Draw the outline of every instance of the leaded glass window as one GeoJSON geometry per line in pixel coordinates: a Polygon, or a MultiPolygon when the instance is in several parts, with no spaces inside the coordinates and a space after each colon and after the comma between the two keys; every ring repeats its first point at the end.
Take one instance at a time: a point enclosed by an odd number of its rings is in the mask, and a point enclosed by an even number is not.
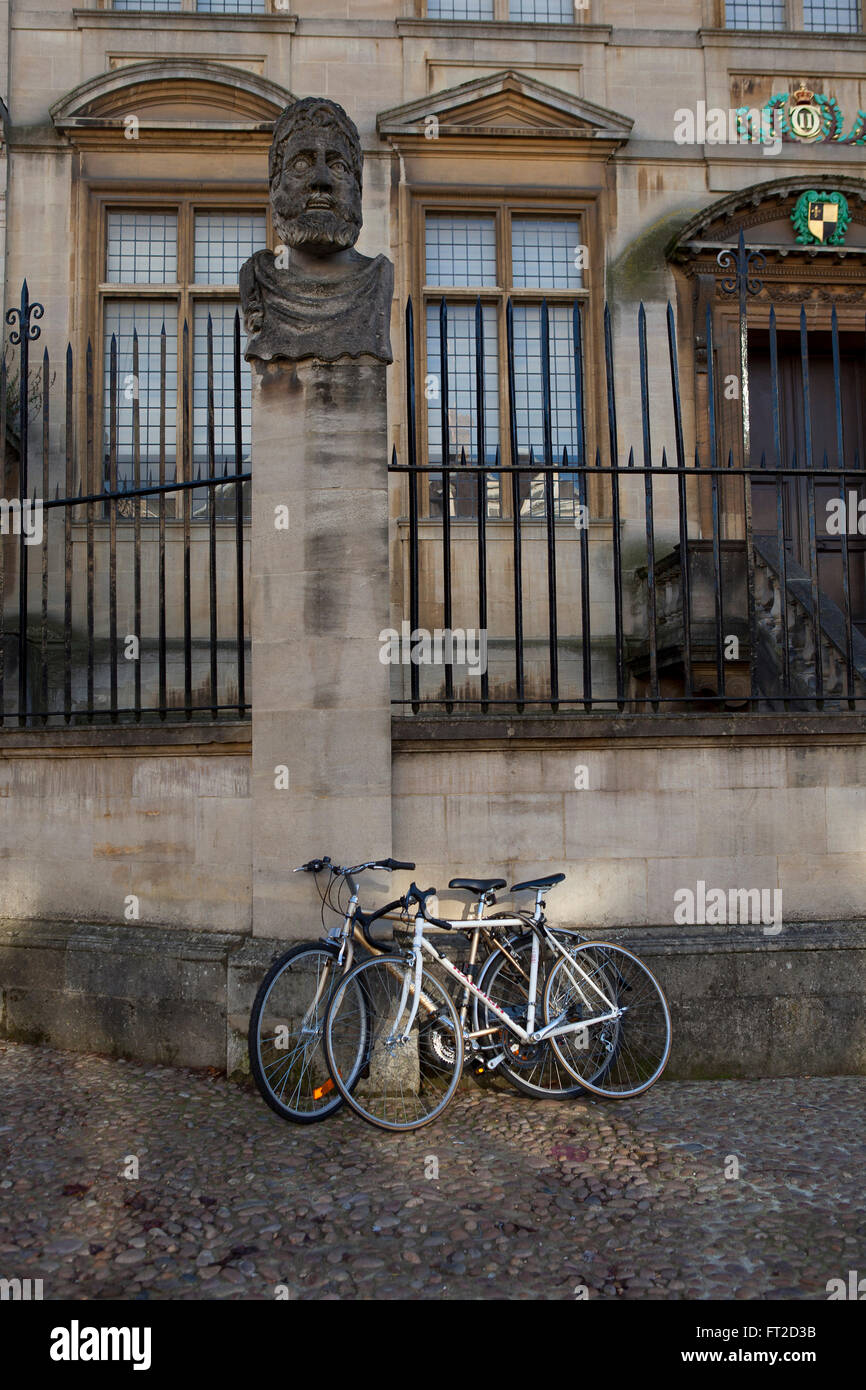
{"type": "MultiPolygon", "coordinates": [[[[186,455],[182,439],[183,324],[189,325],[189,381],[192,436],[188,446],[194,472],[207,476],[211,465],[208,432],[208,317],[212,326],[214,434],[213,465],[219,474],[235,471],[234,344],[238,273],[243,261],[266,244],[266,215],[260,208],[195,207],[191,200],[171,209],[108,209],[106,215],[104,279],[100,288],[103,352],[104,477],[109,476],[111,428],[110,366],[112,337],[117,347],[117,385],[115,395],[116,465],[118,483],[132,484],[135,476],[133,421],[138,402],[140,482],[157,481],[161,400],[160,357],[163,331],[165,336],[165,454],[167,482],[180,475],[179,463],[186,455]],[[133,370],[133,334],[138,340],[138,374],[133,370]]],[[[241,372],[241,466],[248,464],[250,453],[250,373],[241,372]]],[[[207,496],[193,493],[193,514],[207,514],[207,496]]],[[[241,353],[245,343],[241,326],[241,353]]]]}
{"type": "Polygon", "coordinates": [[[826,32],[842,32],[849,33],[860,32],[859,0],[804,0],[803,10],[804,28],[809,31],[826,32]]]}
{"type": "Polygon", "coordinates": [[[726,28],[738,29],[778,30],[785,28],[785,7],[784,0],[726,0],[726,28]]]}
{"type": "Polygon", "coordinates": [[[554,23],[575,23],[575,0],[509,0],[509,19],[518,22],[554,23]]]}
{"type": "MultiPolygon", "coordinates": [[[[507,449],[507,364],[503,359],[506,305],[512,300],[517,462],[545,464],[542,401],[542,300],[547,300],[551,398],[552,464],[559,464],[566,449],[570,460],[577,457],[573,347],[573,298],[585,288],[579,218],[504,210],[500,213],[428,211],[425,226],[425,294],[427,451],[429,464],[449,463],[449,509],[452,516],[474,516],[478,505],[477,479],[468,471],[481,460],[490,469],[507,449]],[[476,321],[479,301],[483,334],[484,437],[479,450],[476,321]],[[443,296],[446,306],[448,371],[447,382],[447,455],[443,446],[441,320],[443,296]]],[[[545,516],[544,475],[521,474],[518,492],[521,512],[530,516],[545,516]]],[[[557,516],[574,515],[573,477],[557,470],[552,487],[557,516]]],[[[486,504],[489,516],[502,515],[503,501],[500,474],[491,471],[487,479],[486,504]]],[[[440,474],[430,474],[430,514],[442,515],[443,481],[440,474]]]]}
{"type": "Polygon", "coordinates": [[[428,18],[467,20],[494,19],[494,0],[428,0],[427,9],[428,18]]]}

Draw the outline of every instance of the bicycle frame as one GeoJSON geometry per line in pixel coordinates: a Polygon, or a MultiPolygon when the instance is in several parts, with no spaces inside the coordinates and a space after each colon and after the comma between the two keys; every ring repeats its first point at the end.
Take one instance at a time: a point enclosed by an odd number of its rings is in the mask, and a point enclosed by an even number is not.
{"type": "MultiPolygon", "coordinates": [[[[466,1027],[470,997],[480,998],[520,1041],[534,1045],[548,1039],[584,1030],[589,1026],[615,1020],[621,1013],[559,943],[547,928],[543,915],[543,890],[538,890],[532,919],[515,915],[485,918],[482,913],[488,895],[482,894],[477,901],[475,916],[467,919],[446,919],[448,927],[470,936],[469,970],[474,970],[481,933],[490,933],[490,922],[495,921],[497,929],[533,929],[533,941],[528,984],[527,1029],[515,1022],[465,974],[427,940],[423,932],[427,919],[419,912],[415,915],[410,967],[404,971],[399,1009],[396,1018],[402,1018],[411,992],[413,1000],[404,1038],[408,1038],[420,1008],[427,1014],[435,1013],[436,1007],[420,987],[424,953],[442,967],[449,976],[464,987],[458,1016],[465,1041],[470,1042],[497,1032],[494,1027],[470,1032],[466,1027]],[[536,1030],[535,1025],[540,938],[541,932],[555,953],[567,961],[566,972],[588,1006],[587,999],[571,968],[578,970],[585,983],[602,1001],[608,1012],[576,1023],[558,1025],[556,1021],[536,1030]]],[[[397,899],[367,915],[359,906],[359,886],[348,873],[345,878],[351,894],[342,924],[329,932],[326,940],[341,944],[337,964],[346,973],[352,968],[355,943],[359,944],[375,956],[389,953],[370,939],[368,928],[402,905],[402,899],[397,899]]],[[[315,1017],[327,980],[327,972],[323,972],[316,993],[304,1018],[315,1017]]],[[[525,972],[501,940],[495,943],[525,978],[525,972]]]]}
{"type": "MultiPolygon", "coordinates": [[[[331,929],[325,939],[333,944],[341,944],[337,963],[347,974],[353,963],[355,944],[361,945],[374,956],[389,954],[391,948],[378,945],[369,936],[368,929],[375,921],[383,919],[402,905],[402,899],[395,900],[367,915],[359,906],[359,888],[350,875],[345,876],[351,895],[342,924],[331,929]]],[[[449,920],[449,926],[470,937],[469,968],[474,970],[481,935],[490,933],[489,921],[495,921],[497,927],[527,928],[526,919],[519,917],[498,917],[489,920],[482,915],[487,897],[485,893],[477,900],[475,917],[449,920]]],[[[483,1036],[497,1030],[491,1029],[474,1034],[466,1034],[466,1022],[470,995],[468,989],[464,987],[459,1013],[461,1026],[467,1039],[483,1036]]],[[[327,977],[324,971],[315,996],[307,1015],[314,1018],[325,987],[327,977]]],[[[427,1013],[435,1012],[435,1006],[422,992],[421,1005],[427,1013]]],[[[494,944],[502,950],[516,967],[521,968],[502,941],[498,941],[494,944]]],[[[536,908],[536,917],[540,916],[541,906],[539,901],[536,908]]],[[[458,971],[460,979],[465,982],[465,977],[458,971]]]]}
{"type": "MultiPolygon", "coordinates": [[[[473,981],[455,966],[426,939],[424,933],[425,918],[420,913],[416,914],[413,942],[404,977],[400,1003],[394,1025],[402,1018],[411,991],[413,1000],[405,1030],[398,1038],[392,1031],[385,1045],[408,1041],[417,1016],[424,953],[441,966],[450,977],[460,982],[470,996],[480,999],[522,1043],[534,1045],[548,1039],[586,1030],[590,1026],[613,1021],[622,1016],[623,1010],[614,1005],[583,969],[556,940],[540,919],[541,902],[539,893],[533,924],[533,938],[530,968],[527,1028],[523,1028],[482,991],[473,981]],[[535,1030],[536,996],[541,931],[552,949],[567,962],[566,972],[586,1003],[586,996],[572,970],[577,971],[586,986],[600,998],[607,1012],[573,1023],[562,1024],[555,1020],[535,1030]],[[414,968],[414,987],[410,981],[414,968]]],[[[467,1041],[495,1030],[487,1030],[477,1033],[464,1033],[467,1041]]],[[[498,926],[512,925],[512,919],[496,918],[498,926]]],[[[524,919],[514,918],[514,925],[527,926],[524,919]]],[[[453,926],[466,926],[461,922],[448,922],[453,926]]]]}
{"type": "MultiPolygon", "coordinates": [[[[350,890],[350,897],[342,924],[331,929],[323,940],[340,947],[336,965],[346,974],[353,965],[355,943],[360,945],[374,956],[389,955],[391,948],[377,944],[369,935],[368,928],[375,922],[386,918],[396,908],[402,907],[403,899],[394,900],[368,914],[359,907],[359,888],[352,876],[346,873],[345,878],[350,890]]],[[[469,964],[472,969],[477,958],[479,940],[482,932],[489,931],[482,914],[486,894],[478,901],[476,917],[464,920],[456,920],[451,925],[471,935],[469,964]]],[[[317,1016],[317,1010],[327,984],[329,972],[325,969],[321,975],[315,995],[301,1023],[301,1031],[318,1031],[309,1027],[308,1020],[317,1016]]],[[[469,994],[464,990],[460,1013],[461,1027],[465,1030],[469,994]]],[[[422,991],[420,999],[421,1006],[428,1014],[436,1012],[436,1007],[422,991]]],[[[511,919],[504,923],[497,917],[497,925],[512,925],[511,919]]],[[[526,926],[522,919],[513,919],[515,925],[526,926]]]]}

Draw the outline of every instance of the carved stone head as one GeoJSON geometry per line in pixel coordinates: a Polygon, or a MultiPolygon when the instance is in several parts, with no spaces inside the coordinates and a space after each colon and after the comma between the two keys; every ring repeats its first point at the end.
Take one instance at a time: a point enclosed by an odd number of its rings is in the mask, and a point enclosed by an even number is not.
{"type": "Polygon", "coordinates": [[[281,241],[289,247],[301,247],[312,255],[324,257],[355,245],[362,225],[361,199],[363,158],[357,128],[340,105],[325,98],[304,98],[287,107],[276,121],[270,153],[269,168],[270,197],[275,228],[281,241]]]}

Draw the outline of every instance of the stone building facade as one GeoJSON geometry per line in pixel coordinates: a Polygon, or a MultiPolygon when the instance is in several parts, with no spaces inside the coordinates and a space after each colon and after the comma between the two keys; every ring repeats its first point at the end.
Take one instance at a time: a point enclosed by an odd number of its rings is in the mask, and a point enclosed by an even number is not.
{"type": "MultiPolygon", "coordinates": [[[[484,392],[493,443],[507,436],[507,302],[510,298],[529,383],[517,425],[539,450],[538,315],[544,297],[554,325],[554,370],[568,371],[571,305],[580,303],[585,327],[586,421],[590,449],[607,437],[604,303],[609,306],[620,458],[644,438],[637,312],[645,306],[654,453],[677,457],[668,356],[668,303],[676,326],[685,453],[708,452],[713,370],[721,448],[738,450],[738,412],[722,387],[739,372],[737,303],[721,287],[717,255],[743,237],[766,255],[761,291],[750,305],[753,361],[764,364],[771,308],[784,361],[783,450],[796,449],[800,310],[828,361],[830,304],[837,306],[847,445],[863,459],[862,372],[866,299],[866,181],[862,169],[864,19],[855,0],[682,0],[646,8],[615,0],[325,0],[229,0],[1,6],[5,308],[16,306],[23,279],[44,309],[41,341],[58,373],[68,343],[80,368],[92,344],[96,429],[106,427],[108,344],[115,334],[120,380],[130,373],[132,328],[138,333],[142,377],[153,378],[165,324],[170,400],[169,452],[206,462],[202,367],[207,316],[212,322],[218,380],[228,379],[239,263],[275,239],[267,207],[267,156],[273,119],[293,98],[320,94],[340,101],[359,128],[365,159],[361,253],[388,253],[396,269],[384,466],[409,451],[404,308],[411,295],[416,320],[417,435],[422,458],[437,461],[437,328],[438,305],[447,290],[453,346],[454,443],[473,453],[472,320],[479,297],[485,326],[484,392]],[[843,195],[849,218],[843,243],[798,241],[792,214],[807,193],[843,195]],[[791,113],[816,99],[825,138],[796,135],[791,113]],[[763,111],[767,127],[743,142],[735,111],[763,111]],[[191,419],[180,418],[185,372],[191,419]],[[715,344],[708,370],[707,309],[715,344]]],[[[715,991],[734,1021],[733,1069],[780,1072],[805,1063],[798,1035],[812,1024],[832,1070],[863,1066],[864,1037],[848,1030],[862,992],[866,731],[857,706],[745,709],[734,670],[726,701],[685,715],[680,706],[580,709],[581,685],[567,708],[411,711],[401,671],[395,671],[392,732],[392,848],[432,883],[463,873],[568,871],[555,908],[566,921],[609,930],[633,928],[680,1003],[681,1073],[725,1068],[718,1043],[704,1037],[705,993],[715,991]],[[786,930],[778,936],[706,923],[675,930],[675,892],[694,884],[782,890],[786,930]]],[[[250,724],[242,721],[111,728],[101,721],[85,728],[6,727],[0,734],[6,941],[0,952],[0,1016],[8,1033],[167,1054],[159,1036],[171,1022],[180,1060],[219,1059],[228,1020],[230,1066],[246,995],[273,938],[308,935],[315,922],[255,920],[250,724]],[[120,952],[131,987],[104,966],[106,950],[120,952]]],[[[592,499],[589,549],[599,671],[614,672],[610,494],[601,480],[592,499]]],[[[526,638],[544,645],[546,519],[527,484],[526,638]]],[[[430,617],[440,619],[442,495],[420,486],[420,581],[430,617]]],[[[454,624],[475,612],[477,511],[453,505],[454,624]]],[[[407,613],[409,542],[405,475],[391,476],[391,618],[397,629],[407,613]]],[[[578,671],[579,541],[571,515],[556,512],[561,609],[578,671]]],[[[619,506],[629,594],[638,591],[645,562],[643,484],[624,481],[619,506]]],[[[506,610],[512,518],[505,491],[487,518],[492,611],[506,610]]],[[[81,367],[71,397],[74,487],[101,487],[99,445],[87,456],[87,384],[81,367]]],[[[773,411],[760,364],[751,383],[755,446],[771,448],[773,411]]],[[[676,489],[658,487],[655,540],[670,551],[679,536],[676,489]]],[[[817,430],[833,456],[832,377],[817,375],[817,430]]],[[[50,417],[51,488],[65,480],[61,408],[50,417]]],[[[120,402],[118,469],[130,476],[131,408],[120,402]]],[[[859,551],[850,562],[854,631],[866,617],[859,551]]],[[[690,536],[710,534],[709,494],[695,491],[690,536]]],[[[231,458],[232,421],[217,408],[216,461],[231,458]]],[[[195,622],[206,604],[203,561],[193,560],[195,622]]],[[[158,419],[143,410],[143,452],[154,448],[158,419]]],[[[742,515],[732,493],[722,500],[734,538],[742,515]]],[[[568,408],[554,423],[559,444],[570,442],[568,408]]],[[[350,844],[317,849],[355,858],[350,844]]],[[[636,664],[628,693],[643,689],[636,664]]]]}

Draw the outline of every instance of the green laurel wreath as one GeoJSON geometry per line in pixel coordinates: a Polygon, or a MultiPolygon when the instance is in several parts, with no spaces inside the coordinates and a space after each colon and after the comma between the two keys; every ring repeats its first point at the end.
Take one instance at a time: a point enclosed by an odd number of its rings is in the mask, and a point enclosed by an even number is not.
{"type": "Polygon", "coordinates": [[[824,193],[814,190],[808,190],[800,195],[791,213],[791,220],[796,234],[794,239],[801,244],[821,244],[837,246],[843,244],[845,234],[850,223],[850,214],[846,198],[839,192],[824,193]],[[836,227],[823,244],[808,229],[808,204],[815,201],[831,202],[838,205],[839,211],[836,227]]]}
{"type": "MultiPolygon", "coordinates": [[[[815,94],[814,100],[821,113],[821,132],[817,139],[841,143],[862,145],[866,143],[866,112],[858,108],[851,128],[846,135],[842,133],[843,117],[836,98],[815,94]]],[[[788,110],[789,93],[779,93],[768,99],[763,108],[767,121],[771,124],[774,111],[780,107],[782,116],[781,131],[783,135],[796,140],[800,139],[791,129],[788,110]]]]}

